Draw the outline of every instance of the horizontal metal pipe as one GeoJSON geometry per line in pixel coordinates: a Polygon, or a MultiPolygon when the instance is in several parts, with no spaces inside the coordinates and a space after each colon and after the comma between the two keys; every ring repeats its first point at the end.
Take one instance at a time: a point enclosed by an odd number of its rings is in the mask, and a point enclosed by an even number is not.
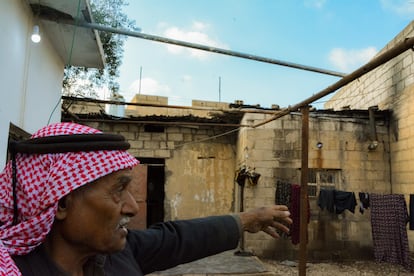
{"type": "MultiPolygon", "coordinates": [[[[115,123],[132,124],[145,124],[156,125],[179,126],[201,126],[224,127],[250,127],[250,125],[239,124],[225,123],[219,123],[197,122],[184,122],[178,121],[174,122],[160,121],[156,121],[132,119],[119,119],[115,120],[111,119],[107,119],[87,118],[87,119],[80,118],[75,121],[80,123],[85,122],[91,122],[108,123],[112,123],[117,122],[115,123]]],[[[68,121],[70,120],[62,118],[62,121],[68,121]]]]}
{"type": "Polygon", "coordinates": [[[412,37],[404,40],[396,45],[392,48],[380,55],[374,58],[369,62],[351,73],[347,75],[335,83],[329,86],[318,93],[288,108],[282,110],[277,114],[271,118],[257,124],[252,127],[256,128],[288,114],[293,111],[296,111],[302,107],[304,107],[319,99],[324,97],[355,80],[360,77],[392,59],[393,58],[410,49],[413,49],[414,45],[414,37],[412,37]]]}
{"type": "Polygon", "coordinates": [[[83,20],[59,19],[52,19],[48,17],[41,17],[42,19],[49,20],[53,20],[59,23],[86,28],[129,36],[149,40],[181,46],[216,53],[262,62],[304,70],[339,77],[345,76],[346,74],[330,70],[288,62],[270,58],[263,57],[255,55],[238,52],[220,48],[214,47],[172,39],[167,38],[135,31],[113,28],[94,23],[90,23],[83,20]]]}
{"type": "Polygon", "coordinates": [[[251,106],[253,107],[230,107],[229,109],[223,108],[205,107],[189,106],[165,105],[163,104],[147,103],[123,102],[111,100],[103,100],[91,98],[85,98],[69,96],[61,96],[63,100],[75,102],[82,102],[95,103],[117,105],[125,105],[145,107],[156,107],[165,108],[182,109],[186,109],[208,111],[235,112],[253,113],[270,114],[275,114],[279,110],[265,109],[261,109],[258,107],[251,106]]]}
{"type": "Polygon", "coordinates": [[[128,102],[109,100],[104,100],[89,98],[84,98],[68,96],[62,96],[62,99],[65,100],[76,102],[80,102],[99,103],[103,104],[120,105],[140,106],[149,107],[161,107],[165,108],[184,109],[200,110],[209,111],[224,111],[223,109],[210,107],[201,107],[185,106],[169,105],[150,103],[140,103],[128,102]]]}

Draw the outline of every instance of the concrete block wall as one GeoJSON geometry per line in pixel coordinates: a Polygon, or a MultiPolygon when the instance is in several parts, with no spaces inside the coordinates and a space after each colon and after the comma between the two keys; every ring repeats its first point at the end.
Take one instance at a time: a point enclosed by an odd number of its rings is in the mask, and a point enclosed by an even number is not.
{"type": "MultiPolygon", "coordinates": [[[[401,194],[405,195],[408,205],[409,199],[409,195],[414,193],[414,175],[413,171],[414,163],[414,64],[414,51],[408,50],[390,61],[343,88],[333,96],[331,100],[324,107],[338,109],[349,104],[351,108],[355,108],[366,109],[371,106],[377,105],[381,109],[388,109],[392,111],[391,123],[389,136],[390,142],[390,157],[389,162],[391,165],[390,188],[387,190],[391,193],[401,194]]],[[[414,22],[412,22],[386,46],[380,53],[384,52],[405,39],[414,35],[414,22]]],[[[413,231],[408,231],[410,250],[414,251],[414,235],[413,231]]],[[[377,177],[383,177],[382,174],[377,177]]]]}
{"type": "Polygon", "coordinates": [[[229,103],[212,101],[194,100],[192,100],[192,106],[197,107],[207,107],[221,109],[229,109],[229,103]]]}
{"type": "Polygon", "coordinates": [[[176,116],[186,116],[191,115],[195,116],[211,118],[212,113],[216,112],[220,110],[229,110],[229,103],[221,102],[209,101],[193,100],[191,106],[195,108],[187,107],[168,107],[168,99],[167,97],[148,95],[139,94],[135,95],[131,101],[133,103],[147,104],[147,106],[143,105],[138,106],[134,105],[127,105],[125,112],[126,116],[144,116],[153,115],[176,116]],[[158,107],[155,105],[161,105],[158,107]],[[215,109],[217,111],[211,111],[215,109]]]}
{"type": "MultiPolygon", "coordinates": [[[[335,189],[357,193],[368,191],[388,192],[390,185],[389,151],[388,126],[383,122],[377,122],[377,132],[379,144],[375,151],[368,151],[369,137],[369,121],[361,119],[347,119],[323,117],[310,113],[309,169],[323,169],[338,170],[340,177],[335,189]],[[320,141],[324,146],[320,149],[315,145],[320,141]]],[[[274,203],[277,179],[292,183],[300,184],[301,152],[301,114],[289,114],[270,123],[256,129],[250,128],[244,128],[240,130],[237,147],[237,162],[255,169],[261,176],[256,186],[246,186],[243,200],[245,209],[250,209],[255,207],[274,203]]],[[[322,211],[317,205],[317,197],[310,197],[311,220],[308,226],[309,241],[308,246],[308,254],[310,259],[330,259],[336,257],[351,258],[372,256],[372,241],[366,237],[371,237],[369,211],[362,215],[357,211],[353,214],[347,211],[340,215],[330,214],[326,210],[322,211]]],[[[275,241],[265,235],[253,235],[247,234],[245,243],[247,248],[258,255],[276,258],[297,258],[298,245],[292,245],[287,237],[275,241]]],[[[242,122],[255,124],[267,119],[270,115],[256,114],[246,114],[242,122]]]]}
{"type": "Polygon", "coordinates": [[[109,133],[117,133],[125,136],[131,145],[129,152],[138,158],[165,158],[165,196],[164,207],[165,215],[164,220],[184,219],[212,215],[226,214],[234,212],[234,177],[236,156],[235,151],[235,134],[226,135],[212,140],[204,140],[207,138],[225,132],[224,128],[201,127],[193,128],[176,126],[172,127],[165,127],[165,132],[159,133],[145,132],[143,125],[120,123],[115,121],[111,123],[89,123],[88,125],[109,133]]]}
{"type": "Polygon", "coordinates": [[[159,96],[151,95],[140,94],[136,94],[131,101],[131,102],[138,103],[155,104],[164,105],[168,105],[168,97],[159,96]]]}
{"type": "MultiPolygon", "coordinates": [[[[414,55],[414,51],[408,50],[391,60],[347,85],[334,94],[328,102],[323,106],[326,108],[332,108],[339,110],[348,105],[352,109],[367,109],[368,107],[377,105],[381,110],[390,109],[394,109],[395,104],[403,91],[410,86],[414,84],[414,65],[413,61],[414,55]]],[[[409,25],[390,42],[377,54],[379,55],[385,52],[408,37],[414,36],[414,20],[409,25]]]]}

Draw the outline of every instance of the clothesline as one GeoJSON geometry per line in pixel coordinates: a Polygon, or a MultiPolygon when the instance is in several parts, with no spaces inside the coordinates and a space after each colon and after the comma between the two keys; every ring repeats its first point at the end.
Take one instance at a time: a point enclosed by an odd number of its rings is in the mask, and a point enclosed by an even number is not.
{"type": "MultiPolygon", "coordinates": [[[[410,261],[409,254],[407,231],[407,222],[410,222],[410,230],[414,230],[414,194],[410,194],[410,216],[408,215],[406,201],[404,195],[400,194],[388,194],[384,195],[365,192],[358,192],[360,203],[360,209],[361,215],[366,209],[370,208],[370,216],[372,232],[373,246],[375,261],[380,262],[385,262],[402,265],[411,271],[413,269],[410,261]]],[[[294,227],[291,228],[291,239],[293,244],[300,243],[297,234],[299,227],[299,211],[300,201],[297,195],[300,190],[300,185],[278,180],[276,184],[275,199],[275,203],[287,205],[291,210],[294,227]]],[[[347,210],[355,214],[355,208],[357,204],[355,192],[341,191],[334,189],[321,189],[318,196],[318,205],[322,210],[326,209],[330,212],[339,214],[347,210]]],[[[308,204],[308,224],[310,216],[310,210],[308,204]]]]}

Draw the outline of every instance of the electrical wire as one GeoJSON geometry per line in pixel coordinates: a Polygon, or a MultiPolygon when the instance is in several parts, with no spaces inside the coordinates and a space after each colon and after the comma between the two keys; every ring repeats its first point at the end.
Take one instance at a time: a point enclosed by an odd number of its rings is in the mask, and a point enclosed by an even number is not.
{"type": "MultiPolygon", "coordinates": [[[[362,96],[366,96],[375,93],[380,93],[390,88],[388,87],[382,87],[384,88],[374,89],[372,90],[367,92],[361,93],[356,94],[358,95],[350,95],[348,96],[344,95],[336,99],[332,99],[320,101],[316,101],[314,102],[315,104],[322,103],[332,102],[336,102],[348,99],[349,100],[355,98],[359,98],[362,96]]],[[[336,93],[340,93],[340,91],[339,91],[336,93]]]]}
{"type": "Polygon", "coordinates": [[[232,130],[225,132],[221,134],[216,135],[201,139],[200,139],[196,141],[185,143],[177,145],[176,144],[176,148],[186,146],[184,145],[194,144],[211,140],[215,139],[219,137],[225,136],[237,131],[240,130],[240,127],[239,127],[232,130]]]}
{"type": "MultiPolygon", "coordinates": [[[[67,64],[70,65],[73,53],[74,44],[77,30],[79,28],[75,24],[74,29],[71,44],[71,46],[69,50],[69,54],[67,64]]],[[[48,120],[47,125],[49,125],[52,117],[54,113],[59,105],[61,101],[61,97],[60,96],[56,104],[51,112],[48,120]]],[[[77,15],[75,21],[76,22],[78,21],[80,13],[81,0],[78,0],[77,15]]]]}

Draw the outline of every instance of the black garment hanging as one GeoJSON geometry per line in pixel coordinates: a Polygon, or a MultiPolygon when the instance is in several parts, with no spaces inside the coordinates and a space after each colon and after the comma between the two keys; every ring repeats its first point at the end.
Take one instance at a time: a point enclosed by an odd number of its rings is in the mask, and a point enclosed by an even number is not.
{"type": "Polygon", "coordinates": [[[329,212],[333,213],[335,208],[334,203],[334,190],[321,189],[319,194],[318,201],[318,205],[322,210],[326,208],[329,212]]]}
{"type": "MultiPolygon", "coordinates": [[[[292,184],[281,180],[277,180],[276,186],[275,197],[275,204],[280,205],[286,205],[290,210],[291,208],[291,186],[292,184]]],[[[289,236],[290,235],[281,230],[277,229],[276,231],[280,236],[285,238],[289,236]]],[[[291,226],[287,225],[285,226],[289,227],[291,226]]]]}
{"type": "Polygon", "coordinates": [[[356,201],[355,194],[352,192],[339,191],[334,189],[330,190],[326,189],[321,189],[319,195],[318,201],[318,205],[322,210],[326,208],[331,213],[341,214],[344,210],[348,210],[353,213],[355,212],[355,208],[357,204],[356,201]]]}
{"type": "Polygon", "coordinates": [[[366,208],[367,210],[370,206],[369,194],[368,193],[360,192],[359,191],[360,208],[360,213],[363,214],[366,208]]]}
{"type": "Polygon", "coordinates": [[[409,230],[414,230],[414,194],[410,194],[409,211],[409,230]]]}
{"type": "Polygon", "coordinates": [[[355,212],[355,208],[357,204],[356,202],[356,198],[354,192],[348,192],[335,190],[334,193],[334,198],[335,210],[336,214],[341,214],[344,210],[348,210],[353,213],[355,212]]]}
{"type": "Polygon", "coordinates": [[[276,185],[275,198],[275,204],[281,205],[285,205],[289,207],[290,207],[291,189],[291,183],[283,182],[285,181],[278,180],[276,185]]]}

